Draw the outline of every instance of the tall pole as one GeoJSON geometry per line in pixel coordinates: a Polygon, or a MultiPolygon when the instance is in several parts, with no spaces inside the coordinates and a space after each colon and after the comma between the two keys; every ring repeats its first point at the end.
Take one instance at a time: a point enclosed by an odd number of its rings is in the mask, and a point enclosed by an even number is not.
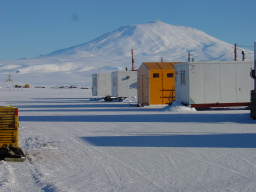
{"type": "Polygon", "coordinates": [[[192,61],[191,60],[191,54],[189,50],[188,52],[188,62],[192,61]]]}
{"type": "Polygon", "coordinates": [[[237,44],[235,42],[234,47],[234,61],[237,61],[237,44]]]}
{"type": "Polygon", "coordinates": [[[241,53],[242,53],[242,61],[245,61],[245,53],[243,49],[241,53]]]}
{"type": "MultiPolygon", "coordinates": [[[[254,41],[254,77],[256,74],[256,41],[254,41]]],[[[256,78],[254,78],[254,91],[256,91],[256,78]]]]}
{"type": "Polygon", "coordinates": [[[255,73],[256,69],[256,40],[254,43],[254,68],[251,72],[251,75],[254,80],[254,90],[251,91],[251,99],[250,108],[251,112],[250,114],[253,119],[256,120],[256,71],[255,73]]]}
{"type": "Polygon", "coordinates": [[[132,71],[135,71],[135,65],[134,67],[135,63],[134,55],[134,51],[135,50],[131,49],[132,63],[132,71]]]}

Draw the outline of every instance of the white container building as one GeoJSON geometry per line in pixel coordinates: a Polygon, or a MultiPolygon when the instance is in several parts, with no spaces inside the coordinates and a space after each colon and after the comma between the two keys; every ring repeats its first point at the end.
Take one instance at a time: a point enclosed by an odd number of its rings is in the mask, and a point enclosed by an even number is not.
{"type": "Polygon", "coordinates": [[[111,77],[112,75],[112,96],[117,97],[128,97],[137,96],[137,71],[114,71],[116,72],[112,72],[111,77]]]}
{"type": "Polygon", "coordinates": [[[111,72],[106,72],[104,73],[100,73],[92,74],[92,96],[111,96],[112,94],[112,89],[111,76],[111,72]]]}
{"type": "Polygon", "coordinates": [[[176,100],[186,105],[199,108],[210,107],[242,106],[246,106],[249,105],[250,99],[250,92],[253,88],[253,80],[250,76],[250,72],[254,62],[242,61],[235,61],[233,62],[191,62],[176,64],[175,66],[177,75],[176,84],[176,100]]]}

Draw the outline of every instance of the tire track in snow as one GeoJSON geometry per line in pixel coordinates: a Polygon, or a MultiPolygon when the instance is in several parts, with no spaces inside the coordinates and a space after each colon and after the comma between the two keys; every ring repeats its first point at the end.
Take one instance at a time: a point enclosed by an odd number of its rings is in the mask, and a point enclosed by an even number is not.
{"type": "Polygon", "coordinates": [[[73,136],[71,140],[76,143],[79,147],[79,148],[83,150],[83,151],[92,162],[96,162],[94,163],[102,170],[104,175],[105,175],[107,180],[110,185],[109,186],[115,187],[114,190],[115,191],[120,191],[120,190],[122,187],[119,181],[122,179],[119,172],[116,169],[116,168],[108,164],[108,165],[102,162],[106,159],[105,156],[99,155],[92,155],[92,153],[95,154],[95,150],[88,150],[88,148],[84,148],[84,143],[78,140],[76,136],[73,136]]]}
{"type": "Polygon", "coordinates": [[[53,184],[46,181],[44,181],[44,176],[34,164],[32,158],[28,156],[28,163],[27,163],[31,173],[32,177],[32,178],[34,181],[36,185],[41,190],[39,191],[46,192],[58,192],[62,191],[60,190],[53,184]]]}
{"type": "MultiPolygon", "coordinates": [[[[200,153],[192,152],[192,151],[188,149],[184,149],[184,151],[183,152],[177,151],[173,151],[173,153],[175,153],[179,155],[184,157],[184,159],[189,157],[191,160],[195,160],[204,163],[204,164],[209,166],[208,170],[211,167],[222,169],[223,171],[225,170],[235,175],[245,179],[244,183],[240,183],[245,185],[244,186],[243,191],[250,191],[249,189],[247,190],[247,188],[251,187],[251,188],[255,189],[255,182],[253,182],[255,179],[255,177],[252,178],[251,176],[245,174],[248,172],[243,172],[230,167],[222,163],[218,163],[213,161],[214,160],[208,160],[206,155],[204,158],[201,154],[202,151],[198,152],[200,153]]],[[[256,164],[253,163],[241,155],[239,156],[238,156],[234,159],[238,159],[238,158],[244,161],[253,168],[256,168],[256,164]]],[[[200,181],[196,182],[200,187],[206,191],[209,186],[207,186],[200,181]]],[[[223,153],[216,159],[220,160],[226,156],[228,155],[224,153],[223,153]]],[[[231,188],[226,189],[229,191],[236,192],[241,191],[239,190],[233,189],[231,188]]],[[[186,174],[186,170],[182,170],[179,172],[184,172],[182,173],[186,174]]],[[[196,181],[196,180],[197,179],[193,180],[196,181]]],[[[228,157],[231,158],[233,157],[228,157]]]]}
{"type": "MultiPolygon", "coordinates": [[[[249,177],[236,170],[225,166],[208,160],[205,160],[202,156],[202,158],[196,156],[200,155],[200,153],[198,154],[196,154],[185,148],[183,152],[175,151],[172,152],[175,153],[179,155],[184,157],[184,159],[189,157],[191,160],[195,160],[204,164],[204,165],[208,165],[208,167],[206,167],[206,173],[205,177],[208,177],[209,174],[207,172],[211,169],[212,169],[211,167],[217,168],[218,167],[229,172],[236,173],[233,175],[241,176],[239,177],[246,178],[247,180],[251,179],[249,177]],[[190,155],[187,155],[188,154],[190,155]]],[[[212,184],[207,183],[209,184],[202,183],[202,180],[201,182],[200,177],[196,177],[193,179],[193,183],[196,184],[197,187],[195,189],[202,189],[199,191],[209,191],[209,192],[217,189],[217,186],[216,185],[212,186],[212,184]]],[[[232,192],[236,192],[241,191],[232,188],[228,188],[225,190],[232,192]]],[[[188,170],[184,169],[182,170],[180,170],[180,174],[186,174],[188,170]]],[[[223,189],[222,185],[220,188],[218,188],[221,191],[220,189],[223,189]]],[[[194,188],[190,190],[192,190],[194,191],[194,188]]],[[[247,191],[246,189],[245,191],[247,191]]]]}
{"type": "Polygon", "coordinates": [[[32,181],[39,191],[46,192],[58,192],[63,191],[58,188],[55,184],[56,183],[49,182],[43,171],[39,169],[37,164],[35,164],[35,159],[36,161],[37,157],[44,154],[44,152],[48,153],[50,151],[48,150],[57,149],[52,140],[47,137],[40,137],[36,136],[34,137],[29,137],[25,139],[25,147],[30,155],[27,155],[27,159],[26,163],[29,171],[30,172],[32,181]]]}
{"type": "MultiPolygon", "coordinates": [[[[128,164],[110,154],[102,152],[100,149],[96,149],[96,147],[90,146],[89,145],[86,149],[89,151],[93,152],[91,153],[96,153],[104,159],[108,158],[111,159],[111,162],[115,162],[124,167],[127,169],[131,170],[133,172],[137,175],[143,178],[148,182],[154,186],[160,191],[165,192],[166,190],[163,186],[157,183],[147,176],[137,169],[134,168],[128,164]]],[[[104,170],[106,174],[107,174],[111,177],[107,171],[105,167],[106,165],[101,161],[98,162],[101,163],[104,170]]],[[[77,140],[78,143],[84,147],[84,143],[81,142],[83,141],[79,141],[77,140]]],[[[176,191],[179,190],[174,187],[171,189],[176,191]]]]}
{"type": "Polygon", "coordinates": [[[247,159],[246,159],[242,157],[240,158],[244,161],[249,165],[256,169],[256,164],[253,163],[247,159]]]}
{"type": "MultiPolygon", "coordinates": [[[[212,161],[206,160],[202,158],[197,157],[196,158],[194,153],[191,153],[191,151],[187,150],[187,154],[189,151],[191,154],[190,158],[193,159],[197,160],[212,166],[218,167],[222,169],[224,169],[237,175],[241,177],[243,177],[247,179],[250,179],[250,177],[249,177],[246,175],[245,175],[238,171],[232,168],[228,167],[224,165],[219,164],[212,161]],[[193,158],[192,156],[193,154],[193,158]]],[[[184,153],[179,152],[175,151],[175,153],[178,153],[182,155],[187,157],[188,156],[184,155],[184,153]]]]}
{"type": "Polygon", "coordinates": [[[118,175],[114,168],[110,167],[112,166],[107,166],[107,167],[103,165],[103,164],[99,162],[101,165],[101,167],[104,171],[105,175],[106,175],[109,182],[111,186],[114,186],[116,188],[121,188],[121,187],[120,183],[118,186],[118,182],[116,182],[118,178],[118,175]]]}
{"type": "MultiPolygon", "coordinates": [[[[92,162],[91,166],[90,167],[87,171],[89,171],[84,174],[84,170],[79,170],[81,171],[74,173],[76,174],[68,175],[56,181],[55,180],[55,185],[61,188],[62,189],[67,189],[62,191],[64,191],[71,192],[69,191],[74,190],[81,191],[85,182],[89,182],[88,181],[87,179],[83,180],[81,180],[81,178],[86,177],[91,177],[86,174],[92,171],[98,176],[94,178],[97,178],[99,183],[95,183],[95,179],[94,181],[93,179],[91,184],[95,184],[96,189],[98,184],[103,184],[102,180],[98,178],[104,177],[105,182],[109,183],[108,184],[108,186],[112,188],[106,191],[121,191],[122,187],[124,187],[119,183],[122,178],[119,173],[117,168],[113,166],[108,163],[104,164],[103,161],[106,159],[105,156],[99,155],[94,152],[96,151],[88,150],[84,146],[80,141],[78,141],[76,136],[72,136],[67,138],[66,139],[67,143],[71,143],[75,144],[75,149],[77,150],[72,150],[72,156],[75,156],[80,157],[78,160],[77,164],[79,165],[79,163],[84,163],[82,159],[86,157],[87,161],[92,162]],[[69,180],[68,184],[63,185],[67,179],[69,180]],[[100,171],[101,175],[97,175],[100,171]],[[78,185],[82,183],[82,187],[78,185]],[[75,184],[76,182],[76,186],[72,186],[75,184]]],[[[103,189],[106,190],[106,188],[103,189]]]]}
{"type": "Polygon", "coordinates": [[[178,167],[176,162],[175,161],[172,157],[172,155],[164,155],[163,158],[166,158],[171,166],[175,168],[177,168],[178,167]]]}
{"type": "Polygon", "coordinates": [[[0,186],[1,192],[4,191],[9,192],[16,191],[17,188],[16,183],[16,179],[14,171],[12,166],[8,163],[4,161],[2,161],[0,165],[1,167],[1,164],[3,168],[1,169],[0,180],[0,186]]]}

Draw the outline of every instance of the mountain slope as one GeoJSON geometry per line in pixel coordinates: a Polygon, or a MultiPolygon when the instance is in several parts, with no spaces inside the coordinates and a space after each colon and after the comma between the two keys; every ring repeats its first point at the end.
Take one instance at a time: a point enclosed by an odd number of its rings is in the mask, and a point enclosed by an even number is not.
{"type": "Polygon", "coordinates": [[[199,60],[218,58],[226,60],[232,58],[233,45],[229,44],[210,36],[203,32],[189,27],[171,25],[161,22],[151,22],[151,23],[120,27],[120,28],[110,33],[107,33],[96,39],[87,43],[54,52],[47,56],[69,56],[73,55],[91,57],[98,55],[110,56],[129,56],[130,50],[131,48],[135,48],[138,55],[155,56],[166,56],[171,59],[175,57],[180,60],[184,60],[184,54],[189,50],[193,51],[201,56],[199,60]],[[185,53],[177,52],[176,50],[182,51],[185,53]]]}
{"type": "Polygon", "coordinates": [[[89,42],[68,48],[56,51],[46,55],[37,58],[21,60],[0,62],[0,71],[3,73],[18,71],[20,80],[27,81],[33,81],[34,84],[59,84],[68,83],[89,84],[90,74],[97,71],[105,71],[129,68],[130,58],[130,52],[131,48],[135,49],[137,66],[144,61],[158,61],[162,58],[169,61],[186,61],[187,57],[187,52],[191,51],[192,57],[196,60],[231,60],[233,57],[233,45],[217,39],[199,30],[188,27],[172,25],[158,21],[140,25],[125,26],[111,32],[105,34],[89,42]]]}

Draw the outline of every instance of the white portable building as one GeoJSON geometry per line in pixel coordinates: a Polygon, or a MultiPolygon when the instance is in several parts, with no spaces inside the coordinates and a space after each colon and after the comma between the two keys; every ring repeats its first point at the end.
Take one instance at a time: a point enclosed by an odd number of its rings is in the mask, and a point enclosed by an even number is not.
{"type": "Polygon", "coordinates": [[[115,71],[113,72],[112,73],[112,96],[119,97],[124,97],[137,96],[137,71],[115,71]]]}
{"type": "Polygon", "coordinates": [[[250,72],[254,62],[243,61],[223,62],[219,62],[191,62],[176,64],[175,66],[177,75],[176,84],[176,100],[186,105],[199,108],[210,107],[241,106],[245,106],[249,105],[250,99],[250,92],[253,88],[253,80],[250,76],[250,72]]]}
{"type": "Polygon", "coordinates": [[[111,74],[111,73],[112,72],[107,72],[103,73],[100,73],[92,74],[92,96],[111,96],[112,94],[111,74]]]}

